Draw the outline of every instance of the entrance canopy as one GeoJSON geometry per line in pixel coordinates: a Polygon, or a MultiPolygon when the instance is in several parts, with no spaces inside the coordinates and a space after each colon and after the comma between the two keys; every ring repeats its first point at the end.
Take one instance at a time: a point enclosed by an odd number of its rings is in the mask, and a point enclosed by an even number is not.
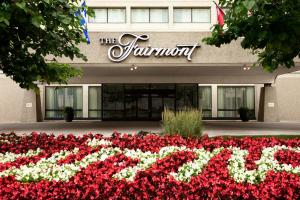
{"type": "MultiPolygon", "coordinates": [[[[70,83],[88,84],[111,83],[188,83],[211,84],[258,84],[273,83],[277,76],[281,74],[284,74],[295,71],[300,69],[300,67],[295,67],[291,69],[280,68],[272,73],[264,71],[261,67],[250,67],[250,64],[240,65],[223,65],[219,64],[200,66],[202,65],[191,64],[187,66],[174,63],[174,64],[163,65],[145,64],[138,64],[130,65],[122,64],[105,66],[101,66],[94,64],[89,64],[82,67],[83,71],[83,77],[73,79],[70,83]]],[[[75,67],[83,66],[76,63],[75,67]]]]}

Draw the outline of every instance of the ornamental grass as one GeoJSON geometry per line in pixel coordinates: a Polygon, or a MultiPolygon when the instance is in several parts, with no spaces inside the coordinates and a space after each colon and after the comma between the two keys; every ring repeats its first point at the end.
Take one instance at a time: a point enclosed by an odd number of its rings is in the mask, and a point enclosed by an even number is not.
{"type": "Polygon", "coordinates": [[[177,111],[173,111],[167,108],[165,108],[163,113],[162,114],[162,125],[164,133],[164,134],[175,135],[173,134],[178,134],[184,137],[201,137],[202,135],[203,127],[202,118],[202,114],[201,110],[193,108],[184,108],[183,110],[177,111]]]}

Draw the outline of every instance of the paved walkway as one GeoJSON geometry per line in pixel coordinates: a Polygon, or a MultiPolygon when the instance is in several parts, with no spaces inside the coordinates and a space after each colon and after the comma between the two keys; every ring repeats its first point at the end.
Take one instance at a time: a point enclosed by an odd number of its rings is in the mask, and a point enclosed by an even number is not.
{"type": "MultiPolygon", "coordinates": [[[[14,132],[18,134],[28,134],[34,131],[58,134],[67,134],[72,133],[76,135],[88,133],[100,133],[106,136],[111,135],[115,131],[123,133],[136,133],[142,130],[157,133],[162,131],[160,124],[160,122],[122,121],[110,121],[106,122],[98,121],[74,121],[70,123],[67,123],[63,121],[46,121],[48,122],[32,123],[0,123],[0,132],[14,132]]],[[[300,123],[289,122],[271,123],[251,121],[252,122],[228,121],[204,121],[205,128],[204,132],[210,136],[231,135],[299,135],[300,138],[300,123]]]]}

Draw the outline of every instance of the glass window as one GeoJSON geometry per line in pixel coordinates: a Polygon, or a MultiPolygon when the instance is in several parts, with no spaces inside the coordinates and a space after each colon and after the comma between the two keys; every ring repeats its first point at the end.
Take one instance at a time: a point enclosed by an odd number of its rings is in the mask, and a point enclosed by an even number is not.
{"type": "Polygon", "coordinates": [[[90,87],[89,88],[89,118],[101,118],[101,108],[102,100],[101,91],[101,87],[99,86],[92,86],[90,87]]]}
{"type": "Polygon", "coordinates": [[[74,110],[74,117],[77,118],[81,118],[82,116],[82,108],[83,104],[82,100],[83,96],[82,93],[82,87],[54,87],[50,86],[52,87],[46,87],[46,95],[45,102],[46,106],[45,111],[45,117],[47,118],[62,119],[64,116],[64,108],[67,107],[72,107],[74,110]]]}
{"type": "Polygon", "coordinates": [[[124,119],[124,86],[121,84],[105,84],[102,86],[103,104],[103,109],[102,113],[103,113],[102,119],[124,119]]]}
{"type": "Polygon", "coordinates": [[[192,21],[191,14],[191,9],[189,8],[175,8],[174,11],[174,22],[177,23],[190,23],[192,21]]]}
{"type": "Polygon", "coordinates": [[[131,22],[134,23],[167,23],[168,21],[168,9],[166,8],[134,8],[130,11],[132,12],[131,17],[131,22]]]}
{"type": "Polygon", "coordinates": [[[126,21],[126,9],[124,8],[94,8],[95,13],[95,17],[93,18],[89,18],[89,22],[92,23],[125,23],[126,21]]]}
{"type": "Polygon", "coordinates": [[[101,8],[103,9],[94,9],[95,15],[93,19],[93,17],[89,17],[89,22],[92,23],[107,23],[107,9],[105,8],[101,8]]]}
{"type": "Polygon", "coordinates": [[[174,8],[174,22],[177,23],[210,23],[210,8],[174,8]]]}
{"type": "Polygon", "coordinates": [[[164,8],[165,9],[159,8],[151,8],[150,11],[150,22],[153,23],[167,23],[168,21],[168,9],[164,8]]]}
{"type": "Polygon", "coordinates": [[[199,107],[202,111],[204,119],[205,118],[211,118],[212,116],[212,91],[210,86],[200,86],[199,89],[198,97],[199,107]]]}
{"type": "Polygon", "coordinates": [[[119,8],[110,8],[112,9],[108,9],[108,23],[125,23],[126,20],[124,19],[126,18],[125,9],[119,8]]]}
{"type": "Polygon", "coordinates": [[[192,22],[197,23],[210,23],[210,9],[208,8],[193,8],[192,11],[192,22]]]}
{"type": "Polygon", "coordinates": [[[149,12],[150,12],[148,8],[133,8],[131,12],[132,12],[131,17],[131,22],[136,23],[149,23],[149,18],[150,16],[149,12]]]}
{"type": "Polygon", "coordinates": [[[253,120],[255,117],[255,92],[254,87],[250,86],[237,86],[233,87],[225,86],[221,86],[223,87],[218,87],[218,117],[225,118],[239,118],[238,109],[242,107],[247,107],[250,111],[251,115],[250,116],[253,120]]]}
{"type": "Polygon", "coordinates": [[[187,108],[193,107],[197,107],[197,85],[195,84],[179,84],[177,85],[176,86],[176,110],[181,110],[187,108]]]}

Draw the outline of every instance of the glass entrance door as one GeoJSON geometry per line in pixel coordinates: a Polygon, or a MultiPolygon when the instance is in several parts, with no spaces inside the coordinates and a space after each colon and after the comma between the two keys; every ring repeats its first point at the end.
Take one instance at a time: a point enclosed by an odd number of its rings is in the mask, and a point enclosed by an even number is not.
{"type": "Polygon", "coordinates": [[[103,106],[102,110],[103,114],[103,120],[161,120],[162,110],[166,107],[172,110],[176,110],[180,109],[185,106],[183,105],[196,107],[197,105],[197,95],[197,84],[126,84],[103,84],[103,106]],[[117,108],[114,107],[118,104],[117,108]]]}
{"type": "Polygon", "coordinates": [[[172,110],[175,110],[175,84],[152,84],[151,87],[150,93],[151,116],[150,116],[152,120],[160,120],[161,118],[162,113],[165,107],[166,107],[172,110]]]}
{"type": "Polygon", "coordinates": [[[125,85],[124,85],[125,105],[125,119],[130,120],[145,120],[149,119],[149,93],[148,88],[149,86],[145,84],[127,84],[125,85]]]}

